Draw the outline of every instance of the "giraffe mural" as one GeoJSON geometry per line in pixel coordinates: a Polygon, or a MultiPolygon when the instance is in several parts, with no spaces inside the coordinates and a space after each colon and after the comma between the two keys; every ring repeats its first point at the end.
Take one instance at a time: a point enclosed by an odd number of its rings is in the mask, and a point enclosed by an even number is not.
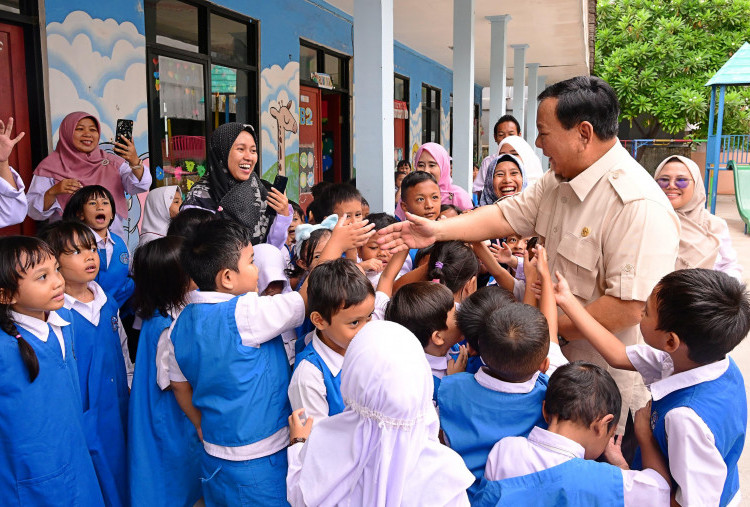
{"type": "Polygon", "coordinates": [[[277,128],[277,147],[278,175],[286,176],[285,157],[285,142],[286,132],[297,133],[298,125],[291,109],[293,100],[289,100],[285,106],[282,101],[278,101],[278,107],[269,106],[270,115],[276,120],[277,128]]]}

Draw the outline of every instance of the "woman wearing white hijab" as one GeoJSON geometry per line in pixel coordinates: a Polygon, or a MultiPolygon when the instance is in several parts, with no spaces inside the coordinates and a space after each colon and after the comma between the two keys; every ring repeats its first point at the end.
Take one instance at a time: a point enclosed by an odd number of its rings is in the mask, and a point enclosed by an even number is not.
{"type": "MultiPolygon", "coordinates": [[[[347,351],[342,369],[341,391],[346,407],[344,411],[318,423],[306,443],[293,445],[288,448],[289,469],[287,480],[288,499],[292,506],[334,506],[338,505],[391,506],[468,506],[467,488],[474,480],[459,455],[438,441],[439,422],[432,401],[433,382],[431,372],[422,348],[415,336],[404,327],[388,321],[372,321],[364,326],[351,343],[347,351]]],[[[309,432],[311,424],[300,425],[298,410],[290,418],[292,440],[309,432]]]]}
{"type": "Polygon", "coordinates": [[[698,165],[693,161],[683,156],[670,156],[661,162],[657,168],[654,177],[666,195],[679,217],[681,226],[680,242],[676,269],[699,268],[715,269],[726,273],[742,281],[742,269],[737,260],[737,255],[732,246],[726,221],[710,213],[705,207],[706,197],[704,185],[698,165]]]}
{"type": "Polygon", "coordinates": [[[508,136],[503,139],[499,145],[497,154],[487,157],[483,161],[476,179],[474,180],[473,189],[476,193],[483,190],[486,178],[494,169],[496,164],[494,163],[501,154],[510,154],[516,156],[521,159],[524,167],[526,185],[530,185],[543,176],[543,171],[541,162],[531,146],[522,138],[518,136],[508,136]]]}
{"type": "Polygon", "coordinates": [[[182,196],[178,186],[167,186],[154,189],[148,193],[144,207],[143,216],[139,240],[139,247],[154,239],[166,236],[167,230],[172,217],[176,216],[182,203],[182,196]]]}

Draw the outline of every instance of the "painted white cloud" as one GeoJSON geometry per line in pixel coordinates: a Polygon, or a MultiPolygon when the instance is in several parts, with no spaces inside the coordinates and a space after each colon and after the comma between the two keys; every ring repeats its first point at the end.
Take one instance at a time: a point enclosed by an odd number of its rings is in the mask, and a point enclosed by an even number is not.
{"type": "Polygon", "coordinates": [[[94,46],[105,53],[111,53],[113,47],[118,41],[125,40],[130,41],[134,46],[142,44],[143,34],[140,34],[134,24],[130,22],[119,23],[111,17],[105,20],[94,18],[84,11],[72,11],[62,23],[54,22],[47,25],[47,31],[48,37],[53,34],[59,35],[70,41],[82,33],[87,34],[92,41],[94,46]]]}
{"type": "Polygon", "coordinates": [[[54,126],[53,132],[53,144],[57,144],[59,125],[65,115],[57,112],[59,111],[78,111],[78,110],[95,112],[98,109],[91,103],[78,97],[78,93],[74,85],[68,76],[54,68],[49,69],[50,91],[50,107],[53,113],[52,122],[54,126]]]}

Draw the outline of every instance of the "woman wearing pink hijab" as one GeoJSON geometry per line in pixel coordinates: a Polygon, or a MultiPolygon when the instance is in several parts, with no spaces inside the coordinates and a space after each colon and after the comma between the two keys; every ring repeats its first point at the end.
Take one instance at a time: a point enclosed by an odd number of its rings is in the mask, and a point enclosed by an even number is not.
{"type": "Polygon", "coordinates": [[[60,219],[64,208],[73,193],[84,186],[98,184],[108,189],[113,195],[116,212],[120,219],[113,222],[111,231],[125,238],[122,220],[127,218],[128,208],[124,193],[135,194],[147,191],[152,183],[150,172],[144,169],[131,140],[124,138],[115,141],[115,149],[121,156],[109,153],[99,148],[100,132],[100,122],[89,113],[79,111],[67,115],[61,123],[59,130],[59,140],[53,153],[46,157],[37,167],[31,182],[27,196],[30,217],[36,220],[47,220],[56,221],[60,219]]]}
{"type": "MultiPolygon", "coordinates": [[[[473,202],[471,196],[462,188],[453,184],[450,174],[451,170],[450,162],[451,158],[446,149],[437,143],[429,142],[422,145],[418,150],[414,159],[414,167],[416,171],[422,171],[429,172],[435,179],[438,183],[441,193],[441,204],[449,204],[454,205],[464,211],[473,208],[473,202]]],[[[398,218],[402,220],[406,217],[398,201],[395,214],[398,218]]]]}

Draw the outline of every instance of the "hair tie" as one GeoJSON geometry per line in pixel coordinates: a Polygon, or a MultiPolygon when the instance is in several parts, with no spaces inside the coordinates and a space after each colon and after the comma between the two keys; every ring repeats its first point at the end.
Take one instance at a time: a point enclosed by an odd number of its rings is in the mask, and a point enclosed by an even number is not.
{"type": "Polygon", "coordinates": [[[440,279],[434,278],[436,279],[432,279],[432,283],[440,284],[441,283],[440,279]]]}
{"type": "Polygon", "coordinates": [[[19,340],[22,339],[22,335],[20,333],[16,335],[15,338],[19,340]]]}
{"type": "Polygon", "coordinates": [[[434,266],[439,269],[443,269],[444,265],[442,262],[438,261],[436,262],[435,262],[434,266]]]}

